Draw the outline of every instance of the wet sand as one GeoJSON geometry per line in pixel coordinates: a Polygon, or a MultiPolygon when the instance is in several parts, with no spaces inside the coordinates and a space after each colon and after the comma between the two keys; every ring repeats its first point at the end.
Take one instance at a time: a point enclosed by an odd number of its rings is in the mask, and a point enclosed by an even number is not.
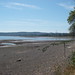
{"type": "Polygon", "coordinates": [[[75,48],[75,42],[71,42],[66,44],[66,51],[64,56],[64,45],[59,42],[46,41],[44,42],[45,41],[40,42],[42,41],[36,42],[27,42],[23,41],[25,42],[19,42],[19,43],[17,42],[15,46],[0,47],[0,75],[54,75],[54,66],[57,65],[65,66],[64,62],[65,62],[66,59],[75,48]],[[56,43],[55,45],[52,43],[56,43]]]}

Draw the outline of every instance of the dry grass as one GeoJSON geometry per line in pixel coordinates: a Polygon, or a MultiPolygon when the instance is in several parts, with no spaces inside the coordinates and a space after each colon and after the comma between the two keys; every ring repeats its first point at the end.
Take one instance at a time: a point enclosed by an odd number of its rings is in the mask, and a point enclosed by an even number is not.
{"type": "MultiPolygon", "coordinates": [[[[75,52],[72,52],[72,53],[69,59],[68,63],[64,69],[62,69],[62,67],[58,65],[55,69],[54,75],[75,75],[75,52]]],[[[65,62],[65,64],[66,64],[66,63],[65,62]]]]}
{"type": "Polygon", "coordinates": [[[63,71],[62,67],[59,66],[55,69],[54,74],[55,75],[75,75],[75,66],[67,66],[63,71]]]}
{"type": "Polygon", "coordinates": [[[75,75],[75,66],[68,66],[64,71],[63,75],[75,75]]]}
{"type": "Polygon", "coordinates": [[[64,75],[75,75],[75,52],[72,52],[71,56],[70,57],[68,62],[70,63],[68,65],[64,71],[64,75]]]}

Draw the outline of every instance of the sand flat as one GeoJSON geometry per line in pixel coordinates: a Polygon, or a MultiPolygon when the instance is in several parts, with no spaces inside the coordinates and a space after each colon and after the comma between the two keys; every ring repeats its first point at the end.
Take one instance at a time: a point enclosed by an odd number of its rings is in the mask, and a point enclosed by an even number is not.
{"type": "MultiPolygon", "coordinates": [[[[56,65],[60,65],[64,64],[64,62],[65,60],[71,52],[71,48],[67,48],[66,46],[66,58],[64,56],[64,46],[63,44],[53,45],[50,44],[55,42],[44,41],[46,42],[34,42],[26,43],[26,42],[20,45],[17,45],[13,47],[14,46],[8,47],[1,47],[0,50],[0,75],[53,75],[54,67],[56,65]]],[[[67,44],[70,46],[73,44],[69,43],[67,44]]]]}

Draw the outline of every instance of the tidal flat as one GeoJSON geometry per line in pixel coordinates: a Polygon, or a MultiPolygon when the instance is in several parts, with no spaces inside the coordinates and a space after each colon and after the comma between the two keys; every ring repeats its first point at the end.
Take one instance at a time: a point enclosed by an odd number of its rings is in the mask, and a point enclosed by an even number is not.
{"type": "Polygon", "coordinates": [[[13,45],[9,46],[6,46],[2,47],[1,45],[0,50],[0,75],[54,75],[55,71],[55,66],[59,65],[62,66],[62,69],[65,65],[65,61],[67,57],[71,54],[72,50],[74,50],[75,48],[75,42],[70,42],[66,43],[65,51],[65,55],[64,52],[64,44],[59,41],[38,41],[34,42],[33,40],[33,42],[29,41],[31,42],[19,41],[11,40],[7,41],[3,40],[5,41],[0,41],[1,43],[5,42],[9,43],[7,42],[11,43],[12,42],[16,44],[17,45],[11,46],[13,45]]]}

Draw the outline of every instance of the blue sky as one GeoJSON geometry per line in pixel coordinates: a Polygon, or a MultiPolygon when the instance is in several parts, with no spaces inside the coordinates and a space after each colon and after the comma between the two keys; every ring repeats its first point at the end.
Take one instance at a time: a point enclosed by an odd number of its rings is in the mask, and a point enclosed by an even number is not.
{"type": "Polygon", "coordinates": [[[22,31],[33,32],[63,32],[61,33],[66,32],[68,32],[69,24],[67,22],[67,17],[69,16],[69,12],[74,9],[72,8],[74,7],[72,1],[73,0],[0,0],[0,32],[17,32],[21,31],[22,33],[22,31]]]}

